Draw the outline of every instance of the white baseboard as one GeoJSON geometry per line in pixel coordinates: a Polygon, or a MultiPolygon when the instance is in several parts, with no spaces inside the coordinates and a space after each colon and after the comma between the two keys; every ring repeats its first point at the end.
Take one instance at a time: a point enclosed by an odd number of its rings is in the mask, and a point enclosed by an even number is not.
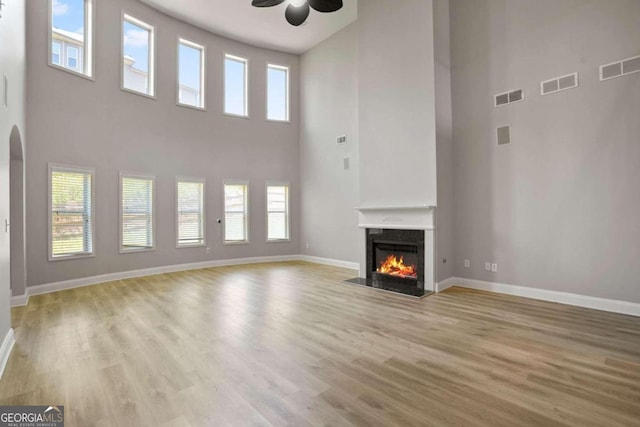
{"type": "Polygon", "coordinates": [[[357,269],[359,264],[303,255],[286,255],[280,256],[256,257],[208,261],[195,263],[182,264],[119,272],[50,283],[27,287],[25,295],[12,297],[11,302],[12,307],[23,306],[27,305],[30,296],[39,295],[109,282],[114,281],[168,273],[216,267],[277,262],[298,261],[303,261],[346,268],[357,269]]]}
{"type": "Polygon", "coordinates": [[[436,287],[435,290],[437,292],[441,292],[455,285],[456,283],[456,279],[455,277],[451,277],[436,283],[436,287]]]}
{"type": "Polygon", "coordinates": [[[23,294],[25,295],[13,296],[11,298],[11,307],[15,307],[24,306],[28,305],[29,297],[27,293],[23,294]]]}
{"type": "Polygon", "coordinates": [[[319,257],[306,255],[299,255],[297,260],[304,261],[319,264],[337,267],[355,270],[359,270],[360,266],[359,263],[338,260],[319,257]]]}
{"type": "Polygon", "coordinates": [[[15,343],[15,337],[13,329],[9,329],[7,333],[0,349],[0,377],[1,379],[15,343]]]}
{"type": "Polygon", "coordinates": [[[467,288],[487,291],[559,303],[611,312],[636,316],[640,316],[640,304],[629,302],[588,296],[570,293],[505,284],[456,277],[449,279],[453,285],[467,288]]]}

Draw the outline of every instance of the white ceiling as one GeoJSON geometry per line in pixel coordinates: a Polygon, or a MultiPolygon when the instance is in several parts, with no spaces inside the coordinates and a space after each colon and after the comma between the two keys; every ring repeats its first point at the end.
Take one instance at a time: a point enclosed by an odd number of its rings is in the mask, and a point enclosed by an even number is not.
{"type": "Polygon", "coordinates": [[[170,15],[217,34],[254,45],[299,54],[304,52],[348,25],[357,19],[357,0],[344,0],[344,5],[341,10],[331,13],[320,13],[312,9],[306,23],[298,27],[291,26],[285,19],[285,10],[288,5],[287,1],[277,6],[266,8],[258,8],[251,6],[251,0],[139,0],[169,15],[170,15]]]}

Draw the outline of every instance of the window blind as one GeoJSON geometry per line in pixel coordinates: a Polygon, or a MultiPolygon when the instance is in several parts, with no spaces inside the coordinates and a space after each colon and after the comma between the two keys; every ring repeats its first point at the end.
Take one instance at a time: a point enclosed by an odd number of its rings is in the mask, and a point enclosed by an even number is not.
{"type": "Polygon", "coordinates": [[[288,195],[288,186],[278,185],[267,186],[267,240],[289,240],[288,195]]]}
{"type": "Polygon", "coordinates": [[[247,194],[248,186],[241,184],[233,184],[229,185],[225,185],[224,191],[225,199],[225,241],[230,242],[243,242],[248,240],[247,219],[247,194]]]}
{"type": "Polygon", "coordinates": [[[121,176],[121,214],[122,228],[121,245],[124,250],[149,249],[154,247],[154,230],[153,193],[154,179],[128,176],[121,176]]]}
{"type": "Polygon", "coordinates": [[[205,243],[204,228],[204,182],[192,181],[177,181],[177,210],[178,216],[177,220],[178,236],[178,246],[199,245],[205,243]]]}
{"type": "Polygon", "coordinates": [[[51,257],[56,257],[93,254],[93,219],[92,196],[93,176],[92,172],[73,171],[52,167],[50,173],[51,187],[50,191],[51,203],[51,257]]]}

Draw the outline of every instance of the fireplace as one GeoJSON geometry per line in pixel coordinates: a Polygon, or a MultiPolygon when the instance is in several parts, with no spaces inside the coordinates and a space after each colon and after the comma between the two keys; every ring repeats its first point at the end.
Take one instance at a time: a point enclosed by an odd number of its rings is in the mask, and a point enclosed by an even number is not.
{"type": "Polygon", "coordinates": [[[435,247],[434,243],[435,221],[435,206],[427,204],[400,206],[365,206],[357,208],[359,215],[358,225],[363,231],[363,244],[360,254],[359,277],[346,281],[352,284],[357,284],[416,297],[423,297],[435,291],[435,247]]]}
{"type": "Polygon", "coordinates": [[[371,286],[415,296],[421,296],[425,294],[424,277],[425,277],[424,230],[380,229],[371,228],[366,230],[367,240],[366,247],[367,255],[366,276],[367,282],[371,282],[371,286]]]}

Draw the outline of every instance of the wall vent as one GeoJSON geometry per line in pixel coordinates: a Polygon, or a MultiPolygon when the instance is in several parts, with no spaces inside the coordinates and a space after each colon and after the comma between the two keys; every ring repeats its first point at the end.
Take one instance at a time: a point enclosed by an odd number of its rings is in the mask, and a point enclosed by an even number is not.
{"type": "Polygon", "coordinates": [[[346,143],[347,139],[346,135],[341,135],[343,136],[338,136],[336,139],[337,144],[342,144],[346,143]]]}
{"type": "Polygon", "coordinates": [[[640,72],[640,56],[636,56],[618,61],[610,64],[602,65],[600,68],[600,80],[603,81],[635,73],[640,72]]]}
{"type": "Polygon", "coordinates": [[[545,81],[541,83],[541,94],[546,95],[564,90],[573,88],[578,87],[578,72],[570,74],[545,81]]]}
{"type": "Polygon", "coordinates": [[[498,145],[502,145],[511,144],[510,127],[508,124],[507,126],[499,127],[497,129],[497,141],[498,145]]]}
{"type": "Polygon", "coordinates": [[[495,96],[495,107],[499,107],[505,105],[525,100],[524,99],[524,92],[521,88],[517,90],[515,90],[496,95],[495,96]]]}

